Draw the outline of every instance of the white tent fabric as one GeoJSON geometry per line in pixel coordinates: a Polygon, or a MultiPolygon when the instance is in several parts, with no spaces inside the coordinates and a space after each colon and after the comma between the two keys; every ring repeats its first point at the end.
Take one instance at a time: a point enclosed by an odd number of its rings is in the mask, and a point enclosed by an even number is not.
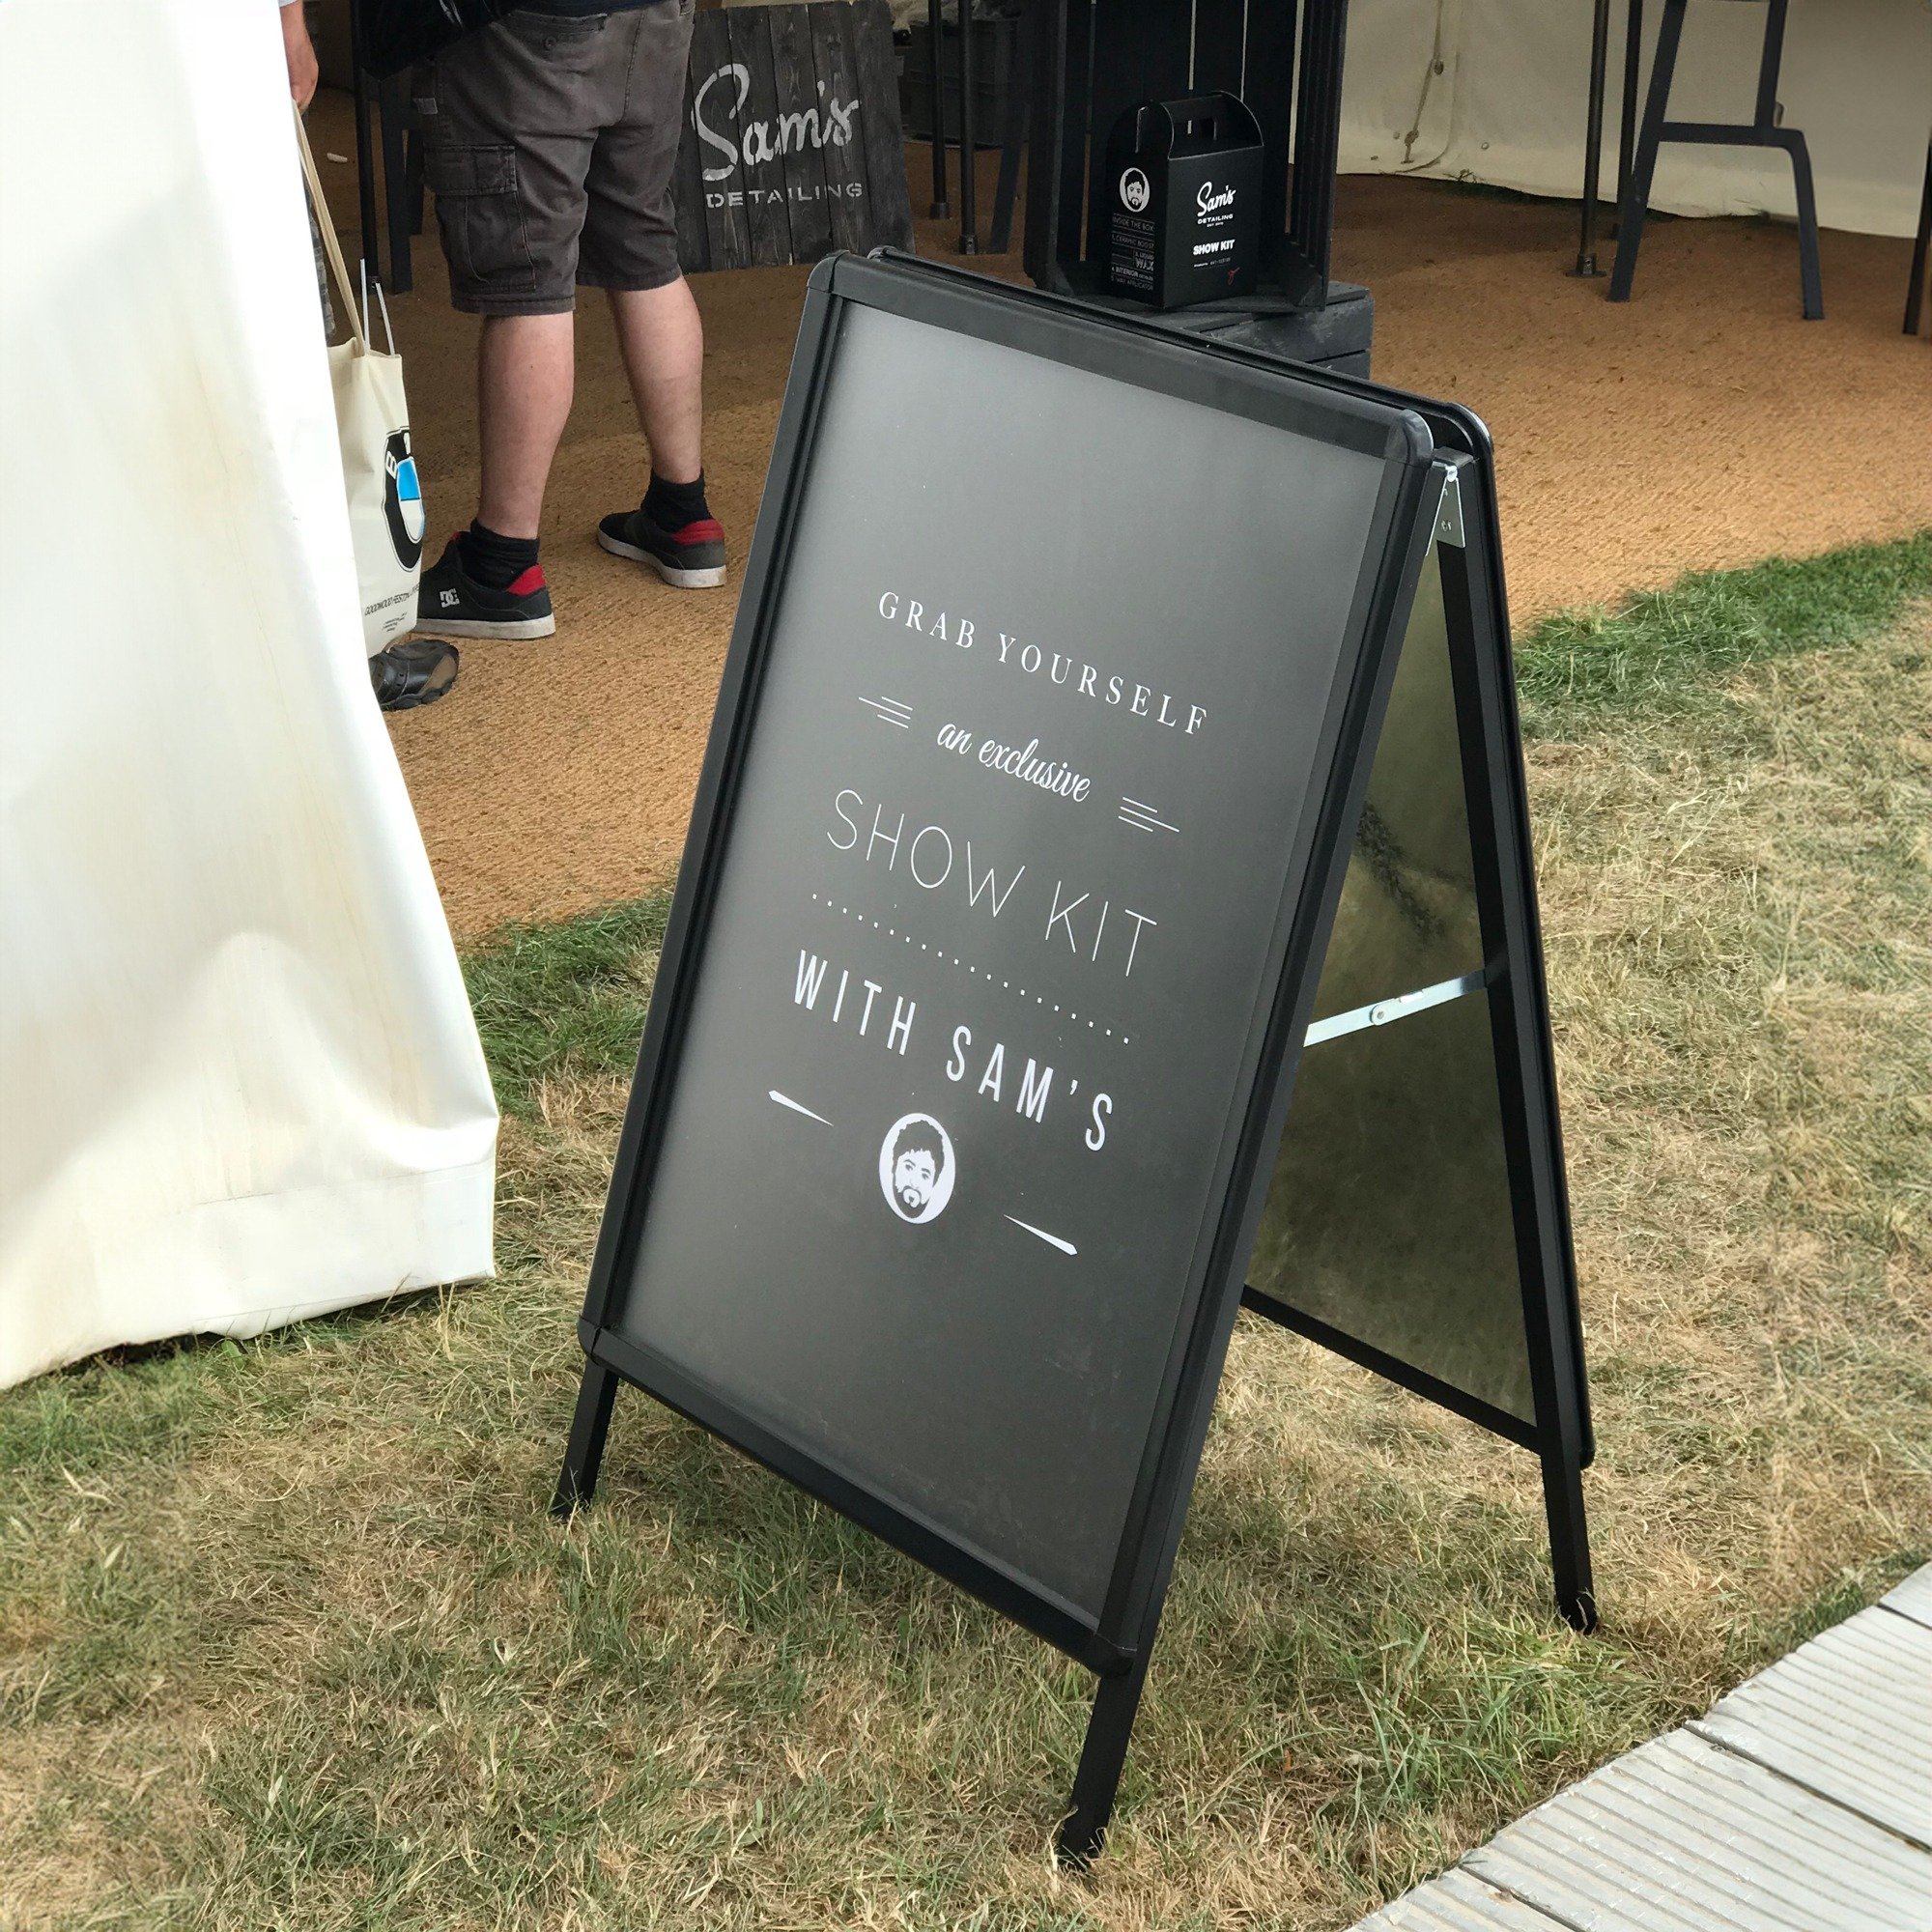
{"type": "MultiPolygon", "coordinates": [[[[1341,164],[1345,172],[1409,172],[1574,198],[1581,192],[1592,5],[1589,0],[1350,0],[1341,164]]],[[[1869,233],[1909,236],[1916,226],[1932,118],[1932,14],[1924,0],[1792,0],[1779,93],[1785,126],[1804,130],[1810,150],[1823,225],[1869,233]]],[[[1755,0],[1691,0],[1671,98],[1672,119],[1749,121],[1767,9],[1755,0]]],[[[1665,146],[1661,151],[1652,207],[1681,214],[1795,213],[1787,158],[1770,151],[1665,146]]],[[[1603,191],[1614,197],[1625,8],[1613,6],[1603,191]]],[[[1661,0],[1645,7],[1643,79],[1647,83],[1661,0]]]]}
{"type": "Polygon", "coordinates": [[[0,519],[6,591],[0,621],[0,1387],[105,1347],[203,1330],[242,1335],[401,1290],[489,1274],[497,1113],[457,962],[397,765],[369,689],[316,285],[273,7],[253,0],[6,0],[0,8],[0,519]]]}

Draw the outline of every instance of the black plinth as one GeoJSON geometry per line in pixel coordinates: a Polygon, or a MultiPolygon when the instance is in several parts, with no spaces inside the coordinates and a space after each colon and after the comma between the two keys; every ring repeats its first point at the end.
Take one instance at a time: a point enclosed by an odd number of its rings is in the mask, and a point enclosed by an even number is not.
{"type": "Polygon", "coordinates": [[[1254,351],[1277,359],[1302,362],[1365,380],[1370,374],[1375,301],[1366,287],[1337,281],[1328,282],[1325,305],[1301,306],[1283,294],[1264,288],[1250,296],[1162,312],[1144,303],[1114,296],[1105,289],[1098,264],[1073,264],[1055,278],[1063,291],[1092,305],[1137,317],[1158,327],[1254,351]]]}
{"type": "Polygon", "coordinates": [[[1375,304],[1367,288],[1331,281],[1326,306],[1264,311],[1211,305],[1149,317],[1159,326],[1200,335],[1277,358],[1311,364],[1352,377],[1369,378],[1375,304]]]}

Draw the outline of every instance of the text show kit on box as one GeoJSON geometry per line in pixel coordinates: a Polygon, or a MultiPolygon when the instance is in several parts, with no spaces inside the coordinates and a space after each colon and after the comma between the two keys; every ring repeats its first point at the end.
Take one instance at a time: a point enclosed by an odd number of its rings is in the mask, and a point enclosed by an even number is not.
{"type": "Polygon", "coordinates": [[[619,1379],[662,1399],[1095,1671],[1098,1691],[1060,1844],[1076,1861],[1096,1853],[1109,1817],[1234,1321],[1243,1305],[1466,1416],[1541,1458],[1558,1606],[1580,1629],[1595,1622],[1580,1485],[1590,1435],[1487,434],[1466,412],[909,260],[834,257],[813,273],[581,1327],[587,1361],[556,1498],[560,1510],[590,1498],[619,1379]],[[1187,517],[1147,486],[1152,474],[1187,478],[1187,517]]]}

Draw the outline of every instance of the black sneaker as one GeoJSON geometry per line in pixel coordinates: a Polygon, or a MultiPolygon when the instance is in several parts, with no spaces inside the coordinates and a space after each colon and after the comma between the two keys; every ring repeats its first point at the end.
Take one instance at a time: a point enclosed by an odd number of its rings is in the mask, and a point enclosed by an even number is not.
{"type": "Polygon", "coordinates": [[[417,624],[442,635],[511,639],[534,639],[553,636],[556,628],[552,603],[541,565],[531,565],[501,590],[479,583],[463,569],[460,540],[452,536],[437,563],[422,572],[418,588],[417,624]]]}
{"type": "Polygon", "coordinates": [[[368,660],[372,685],[382,710],[398,713],[436,701],[452,686],[458,674],[460,656],[456,646],[440,639],[413,636],[388,645],[368,660]]]}
{"type": "Polygon", "coordinates": [[[723,526],[711,517],[696,520],[671,532],[660,526],[640,508],[604,518],[599,526],[598,542],[608,553],[649,564],[667,583],[679,588],[702,588],[720,586],[725,580],[725,550],[723,526]]]}

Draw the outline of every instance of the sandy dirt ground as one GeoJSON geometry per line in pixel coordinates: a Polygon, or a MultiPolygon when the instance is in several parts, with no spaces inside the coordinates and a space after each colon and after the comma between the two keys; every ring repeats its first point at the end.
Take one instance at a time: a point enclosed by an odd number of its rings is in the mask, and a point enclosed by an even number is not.
{"type": "MultiPolygon", "coordinates": [[[[1794,236],[1773,223],[1658,221],[1647,234],[1634,302],[1608,305],[1602,281],[1574,280],[1575,209],[1385,177],[1341,183],[1334,272],[1371,288],[1377,304],[1375,373],[1382,381],[1469,404],[1495,433],[1514,620],[1667,583],[1683,572],[1908,533],[1932,522],[1932,344],[1900,334],[1909,242],[1834,233],[1824,236],[1827,320],[1801,320],[1794,236]]],[[[677,592],[594,546],[598,517],[638,500],[647,465],[607,318],[593,296],[580,309],[577,401],[545,504],[544,557],[560,618],[556,638],[540,643],[466,643],[459,687],[437,706],[394,720],[394,735],[453,927],[469,939],[509,921],[560,918],[658,885],[675,868],[735,606],[735,591],[677,592]]],[[[805,270],[743,270],[696,279],[707,330],[707,475],[737,565],[754,517],[799,314],[805,270]]],[[[433,215],[415,248],[415,292],[393,302],[435,550],[474,511],[473,321],[450,310],[433,215]]],[[[353,155],[345,101],[325,95],[315,123],[321,152],[353,155]]],[[[338,222],[355,214],[354,164],[323,161],[338,222]]],[[[955,259],[956,226],[920,222],[920,251],[955,259]]],[[[925,207],[926,150],[912,148],[916,210],[925,207]]],[[[1018,279],[1017,256],[983,257],[978,267],[1018,279]]],[[[982,156],[981,220],[991,206],[993,156],[982,156]]]]}

